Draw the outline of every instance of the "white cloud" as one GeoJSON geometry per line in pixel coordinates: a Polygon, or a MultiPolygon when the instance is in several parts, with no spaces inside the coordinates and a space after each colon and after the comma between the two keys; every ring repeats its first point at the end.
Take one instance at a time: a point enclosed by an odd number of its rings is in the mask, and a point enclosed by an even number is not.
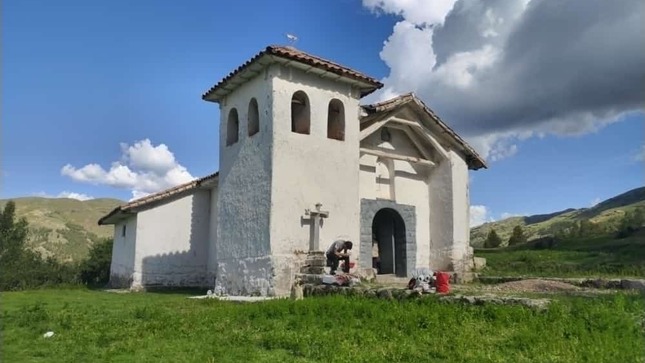
{"type": "Polygon", "coordinates": [[[95,198],[86,194],[66,191],[64,191],[54,196],[44,192],[40,192],[34,194],[37,196],[47,198],[65,198],[76,199],[82,201],[84,201],[93,199],[95,198]]]}
{"type": "Polygon", "coordinates": [[[501,220],[509,218],[522,216],[521,214],[505,212],[503,212],[500,217],[501,220]]]}
{"type": "Polygon", "coordinates": [[[645,91],[640,82],[645,76],[645,54],[641,51],[645,33],[642,28],[645,3],[637,0],[627,0],[619,7],[603,0],[572,0],[564,2],[537,0],[510,1],[488,0],[428,1],[424,0],[363,0],[363,5],[371,10],[401,16],[383,46],[380,56],[391,71],[383,80],[385,87],[365,101],[380,100],[412,91],[418,95],[485,157],[494,161],[513,156],[518,150],[518,141],[550,134],[567,136],[580,135],[599,130],[630,112],[643,112],[645,91]]]}
{"type": "Polygon", "coordinates": [[[635,154],[633,157],[634,161],[638,162],[642,162],[645,161],[645,145],[644,143],[641,147],[640,151],[635,153],[635,154]]]}
{"type": "Polygon", "coordinates": [[[60,198],[65,198],[76,199],[82,201],[93,199],[94,199],[94,197],[81,193],[80,193],[64,191],[60,193],[59,193],[57,197],[60,198]]]}
{"type": "Polygon", "coordinates": [[[595,198],[590,202],[589,207],[593,207],[600,203],[602,200],[601,198],[597,197],[595,198]]]}
{"type": "Polygon", "coordinates": [[[69,164],[65,165],[61,170],[61,174],[69,177],[74,181],[99,185],[105,185],[117,188],[130,190],[134,198],[139,198],[195,179],[187,170],[187,169],[176,161],[174,155],[165,144],[154,146],[148,138],[130,145],[121,143],[121,156],[120,161],[113,162],[108,171],[97,164],[93,163],[77,168],[69,164]]]}
{"type": "Polygon", "coordinates": [[[434,0],[430,1],[426,0],[363,0],[363,5],[375,12],[381,11],[388,13],[399,15],[416,25],[435,24],[443,22],[447,14],[453,7],[456,0],[434,0]]]}
{"type": "Polygon", "coordinates": [[[470,205],[470,228],[475,227],[481,225],[485,223],[494,221],[490,214],[490,212],[486,206],[482,205],[470,205]]]}

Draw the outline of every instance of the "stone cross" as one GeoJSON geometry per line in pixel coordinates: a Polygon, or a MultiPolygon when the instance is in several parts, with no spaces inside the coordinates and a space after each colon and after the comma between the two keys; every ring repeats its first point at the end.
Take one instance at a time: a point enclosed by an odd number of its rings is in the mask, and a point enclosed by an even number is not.
{"type": "Polygon", "coordinates": [[[322,218],[326,218],[330,216],[328,211],[321,211],[322,203],[317,203],[314,210],[306,209],[304,215],[309,216],[311,233],[310,234],[310,251],[320,251],[319,242],[319,237],[320,227],[322,222],[322,218]]]}

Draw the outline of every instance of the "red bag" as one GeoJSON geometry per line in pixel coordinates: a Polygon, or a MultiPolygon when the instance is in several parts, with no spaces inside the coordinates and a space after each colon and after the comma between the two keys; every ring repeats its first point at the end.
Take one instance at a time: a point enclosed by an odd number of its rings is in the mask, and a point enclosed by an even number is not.
{"type": "Polygon", "coordinates": [[[445,294],[450,292],[450,286],[449,281],[450,277],[448,273],[442,272],[435,272],[434,275],[435,276],[436,292],[445,294]]]}

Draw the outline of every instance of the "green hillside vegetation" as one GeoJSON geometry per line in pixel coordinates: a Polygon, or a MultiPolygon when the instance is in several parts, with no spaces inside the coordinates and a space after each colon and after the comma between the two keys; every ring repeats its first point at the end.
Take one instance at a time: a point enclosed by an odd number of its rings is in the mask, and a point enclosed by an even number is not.
{"type": "MultiPolygon", "coordinates": [[[[16,205],[16,216],[20,218],[24,217],[30,225],[27,240],[27,247],[37,252],[44,258],[52,257],[62,262],[80,261],[86,257],[91,247],[105,238],[111,238],[113,234],[113,228],[109,226],[101,226],[97,225],[97,220],[124,202],[114,199],[95,199],[86,201],[64,198],[25,197],[12,199],[16,205]]],[[[0,209],[6,205],[7,200],[0,200],[0,209]]]]}
{"type": "Polygon", "coordinates": [[[645,228],[641,229],[624,238],[618,238],[614,236],[602,235],[594,237],[578,237],[559,240],[547,237],[530,243],[495,249],[475,249],[475,256],[486,258],[486,268],[479,273],[492,276],[523,276],[546,277],[606,277],[610,278],[625,277],[645,278],[645,228]]]}
{"type": "Polygon", "coordinates": [[[16,216],[16,203],[9,200],[0,211],[0,267],[0,291],[22,290],[26,289],[67,284],[94,286],[103,285],[108,281],[113,241],[107,238],[92,245],[89,250],[88,256],[79,262],[61,262],[51,257],[44,257],[26,245],[29,228],[28,220],[16,216]]]}
{"type": "Polygon", "coordinates": [[[529,240],[547,236],[566,235],[570,236],[582,230],[585,235],[608,235],[618,231],[622,220],[626,213],[633,212],[638,209],[645,213],[645,187],[640,187],[604,201],[591,208],[575,209],[568,209],[564,211],[548,214],[523,217],[513,217],[495,222],[487,223],[471,229],[471,245],[482,248],[490,233],[493,228],[502,241],[502,247],[507,245],[515,227],[521,226],[524,237],[529,240]]]}

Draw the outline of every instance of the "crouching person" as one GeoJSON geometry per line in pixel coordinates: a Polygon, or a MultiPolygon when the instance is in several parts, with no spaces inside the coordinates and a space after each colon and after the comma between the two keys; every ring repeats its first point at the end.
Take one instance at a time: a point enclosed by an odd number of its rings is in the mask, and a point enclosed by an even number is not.
{"type": "Polygon", "coordinates": [[[343,268],[343,272],[349,273],[350,267],[349,259],[350,259],[348,251],[352,249],[353,245],[351,241],[337,240],[331,244],[326,253],[327,261],[327,265],[331,267],[330,274],[334,275],[339,265],[340,261],[344,261],[343,268]]]}

